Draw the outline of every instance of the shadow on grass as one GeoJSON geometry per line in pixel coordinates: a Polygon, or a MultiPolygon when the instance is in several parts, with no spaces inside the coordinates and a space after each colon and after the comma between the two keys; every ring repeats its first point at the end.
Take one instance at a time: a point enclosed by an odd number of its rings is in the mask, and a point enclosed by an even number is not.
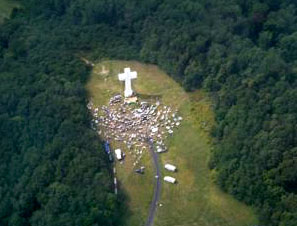
{"type": "Polygon", "coordinates": [[[121,184],[121,183],[118,179],[118,191],[117,200],[119,203],[120,208],[117,211],[119,210],[119,212],[117,220],[117,225],[128,226],[129,220],[131,218],[132,214],[132,212],[129,207],[128,204],[130,201],[130,199],[127,193],[121,184]]]}
{"type": "Polygon", "coordinates": [[[140,93],[137,93],[137,95],[140,99],[145,100],[160,100],[162,97],[162,95],[152,95],[140,93]]]}

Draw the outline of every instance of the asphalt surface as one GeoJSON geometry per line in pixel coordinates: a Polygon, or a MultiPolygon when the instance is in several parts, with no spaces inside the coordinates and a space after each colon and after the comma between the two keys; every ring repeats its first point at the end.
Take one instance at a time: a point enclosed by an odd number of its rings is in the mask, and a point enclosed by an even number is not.
{"type": "Polygon", "coordinates": [[[155,178],[154,193],[152,201],[150,207],[149,214],[147,219],[146,226],[152,226],[153,224],[156,211],[161,192],[161,179],[160,168],[158,162],[158,154],[154,151],[152,139],[148,139],[149,149],[151,153],[154,166],[155,166],[155,172],[154,176],[155,178]]]}

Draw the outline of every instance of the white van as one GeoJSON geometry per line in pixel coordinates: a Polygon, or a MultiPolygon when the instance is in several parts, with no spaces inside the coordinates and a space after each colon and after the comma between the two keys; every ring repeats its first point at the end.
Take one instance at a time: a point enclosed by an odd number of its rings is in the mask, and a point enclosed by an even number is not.
{"type": "Polygon", "coordinates": [[[166,169],[170,171],[175,172],[176,170],[176,166],[169,164],[165,164],[164,168],[165,166],[165,170],[166,169]]]}
{"type": "Polygon", "coordinates": [[[121,149],[115,149],[115,153],[116,157],[118,160],[122,160],[122,153],[121,149]]]}
{"type": "Polygon", "coordinates": [[[164,179],[164,181],[171,183],[173,183],[173,185],[176,181],[176,179],[172,177],[168,176],[165,176],[164,179]]]}

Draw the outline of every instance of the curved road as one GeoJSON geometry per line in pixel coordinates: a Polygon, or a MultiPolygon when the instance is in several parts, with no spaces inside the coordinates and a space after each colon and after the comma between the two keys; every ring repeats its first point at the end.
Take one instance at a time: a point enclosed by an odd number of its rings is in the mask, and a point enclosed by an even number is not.
{"type": "Polygon", "coordinates": [[[155,167],[155,176],[156,182],[154,188],[154,193],[152,201],[150,207],[149,214],[147,219],[146,226],[152,226],[153,224],[154,219],[158,202],[160,198],[161,188],[161,183],[160,179],[161,175],[160,174],[160,170],[158,162],[158,154],[156,153],[155,152],[153,148],[153,143],[152,139],[148,139],[149,149],[151,153],[153,161],[153,163],[155,167]]]}

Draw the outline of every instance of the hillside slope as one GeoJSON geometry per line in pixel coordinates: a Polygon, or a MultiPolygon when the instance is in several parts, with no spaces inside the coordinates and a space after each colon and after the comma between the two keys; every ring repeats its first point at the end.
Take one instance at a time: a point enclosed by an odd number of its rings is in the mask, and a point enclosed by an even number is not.
{"type": "MultiPolygon", "coordinates": [[[[215,104],[215,116],[216,126],[212,131],[216,144],[209,166],[217,172],[217,183],[226,191],[245,203],[257,207],[262,225],[296,225],[297,212],[296,175],[296,127],[297,97],[296,84],[297,70],[296,1],[255,0],[245,1],[237,0],[187,1],[167,0],[163,1],[155,0],[146,1],[126,0],[101,1],[95,0],[47,1],[21,0],[23,8],[15,11],[12,19],[1,26],[0,37],[0,52],[1,94],[1,113],[2,151],[9,154],[2,158],[4,168],[0,175],[5,175],[17,168],[11,162],[15,161],[17,156],[24,161],[20,149],[28,150],[35,141],[40,145],[45,141],[52,142],[51,138],[62,125],[66,113],[55,114],[57,124],[37,118],[46,115],[42,112],[31,115],[30,111],[37,105],[42,109],[54,100],[46,102],[48,97],[41,97],[33,102],[34,97],[48,87],[49,97],[55,97],[54,93],[75,96],[69,98],[67,104],[83,114],[87,114],[83,108],[85,99],[76,100],[77,96],[82,97],[81,90],[89,74],[79,58],[83,54],[94,59],[135,59],[156,64],[170,75],[187,90],[193,91],[200,87],[210,93],[215,104]],[[24,139],[24,134],[35,134],[24,139]],[[28,128],[31,132],[24,132],[23,128],[28,128]],[[40,125],[49,125],[45,129],[40,125]]],[[[23,201],[20,190],[12,209],[8,198],[4,198],[2,216],[31,218],[31,213],[40,208],[40,201],[34,202],[37,193],[32,193],[23,201]],[[25,215],[22,211],[27,199],[36,204],[25,215]]],[[[19,173],[14,173],[15,177],[12,183],[6,176],[2,177],[5,188],[1,190],[3,197],[10,197],[8,192],[16,181],[24,183],[19,173]]],[[[20,173],[24,168],[20,163],[14,163],[20,167],[20,173]]],[[[75,125],[71,124],[68,129],[75,125]]]]}
{"type": "MultiPolygon", "coordinates": [[[[179,84],[155,66],[132,61],[106,61],[95,64],[91,77],[86,86],[89,93],[89,98],[95,106],[100,107],[109,103],[110,97],[123,92],[123,87],[117,76],[126,66],[138,72],[138,78],[133,81],[133,88],[138,94],[139,101],[156,101],[156,97],[163,104],[177,110],[179,115],[183,117],[180,128],[176,129],[173,135],[166,139],[169,152],[158,155],[161,159],[160,164],[162,171],[162,180],[164,175],[170,175],[176,178],[178,182],[176,185],[162,183],[161,188],[162,194],[159,202],[162,206],[158,206],[154,225],[159,226],[181,225],[185,226],[196,225],[205,226],[209,225],[216,226],[248,226],[257,224],[257,220],[252,211],[244,205],[218,189],[211,179],[211,173],[207,165],[210,156],[211,140],[209,132],[214,122],[214,115],[210,107],[211,103],[207,95],[200,91],[193,93],[186,93],[179,84]],[[178,173],[170,173],[164,169],[164,164],[169,162],[178,166],[178,173]],[[102,67],[107,73],[102,74],[102,67]]],[[[120,185],[120,190],[126,192],[131,213],[126,226],[137,226],[145,224],[149,210],[149,206],[153,196],[154,172],[150,153],[146,152],[138,166],[146,166],[145,175],[138,175],[134,171],[137,167],[133,167],[133,157],[127,147],[120,142],[112,141],[113,149],[120,147],[126,154],[125,161],[121,164],[116,162],[117,174],[120,185]]]]}

